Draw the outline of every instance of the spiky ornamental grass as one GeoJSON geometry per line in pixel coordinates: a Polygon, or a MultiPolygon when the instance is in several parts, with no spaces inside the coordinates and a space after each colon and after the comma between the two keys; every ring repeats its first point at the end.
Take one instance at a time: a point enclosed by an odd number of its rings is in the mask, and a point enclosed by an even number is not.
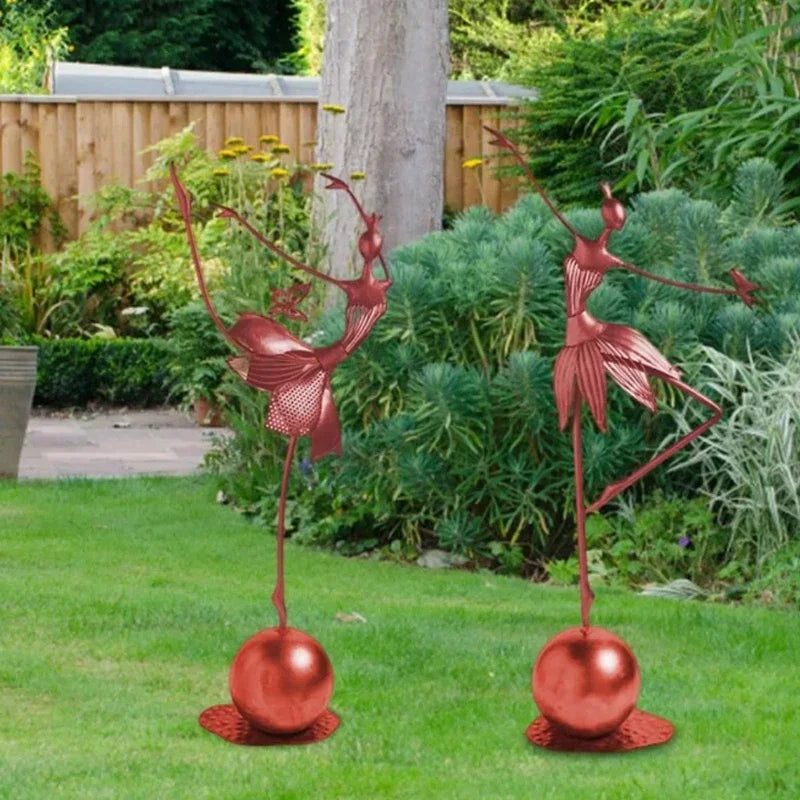
{"type": "MultiPolygon", "coordinates": [[[[393,282],[387,313],[361,348],[334,373],[334,390],[346,435],[344,458],[323,463],[302,491],[295,490],[294,519],[302,538],[313,540],[400,539],[411,545],[440,544],[517,569],[524,554],[530,570],[539,559],[569,552],[572,546],[572,466],[569,436],[558,433],[551,384],[552,362],[564,339],[563,286],[560,263],[572,242],[536,196],[526,196],[500,218],[482,207],[462,214],[451,231],[432,234],[391,254],[393,282]]],[[[681,292],[627,273],[614,272],[590,299],[589,310],[600,319],[638,327],[667,357],[690,371],[701,344],[739,359],[750,350],[782,358],[790,348],[790,332],[800,330],[800,311],[795,287],[800,285],[800,227],[776,227],[763,207],[754,226],[741,219],[753,184],[780,183],[775,168],[761,160],[743,167],[733,204],[724,210],[671,189],[636,197],[626,228],[612,239],[611,249],[622,257],[660,275],[703,283],[728,284],[727,270],[734,266],[768,288],[769,309],[748,309],[722,297],[681,292]]],[[[665,412],[653,416],[612,385],[609,390],[609,436],[603,436],[586,420],[585,473],[588,497],[596,496],[605,484],[650,457],[675,424],[665,412]]],[[[225,488],[258,500],[267,524],[273,524],[274,467],[250,457],[264,446],[260,421],[249,438],[262,442],[215,463],[225,488]]],[[[657,470],[628,496],[660,487],[668,492],[696,493],[700,476],[657,470]]],[[[567,215],[580,232],[594,237],[603,227],[599,212],[577,209],[567,215]]],[[[340,333],[341,313],[323,318],[320,338],[332,340],[340,333]]],[[[680,400],[668,386],[656,386],[661,407],[668,410],[680,400]]]]}
{"type": "MultiPolygon", "coordinates": [[[[713,509],[729,529],[729,557],[743,564],[752,564],[757,574],[765,560],[797,538],[800,530],[800,495],[798,466],[800,462],[800,338],[795,338],[784,362],[752,355],[743,363],[711,348],[703,348],[704,362],[699,372],[730,412],[724,423],[712,428],[702,439],[680,455],[673,470],[693,469],[713,509]]],[[[685,407],[673,411],[681,432],[689,430],[691,415],[685,407]]]]}

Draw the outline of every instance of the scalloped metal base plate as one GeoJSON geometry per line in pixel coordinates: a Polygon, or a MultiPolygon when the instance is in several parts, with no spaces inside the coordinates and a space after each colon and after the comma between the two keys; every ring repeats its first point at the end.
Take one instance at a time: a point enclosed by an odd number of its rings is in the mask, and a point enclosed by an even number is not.
{"type": "Polygon", "coordinates": [[[584,739],[570,735],[555,726],[542,716],[537,717],[526,730],[526,737],[532,744],[549,750],[575,752],[605,752],[609,753],[622,752],[664,744],[671,739],[675,731],[674,726],[667,720],[636,708],[630,715],[615,731],[604,736],[592,739],[584,739]]]}
{"type": "Polygon", "coordinates": [[[225,704],[208,707],[199,716],[199,724],[213,734],[233,744],[256,746],[300,745],[322,741],[330,737],[340,724],[340,717],[330,710],[325,711],[307,728],[294,734],[273,734],[262,731],[254,727],[242,716],[233,704],[225,704]]]}

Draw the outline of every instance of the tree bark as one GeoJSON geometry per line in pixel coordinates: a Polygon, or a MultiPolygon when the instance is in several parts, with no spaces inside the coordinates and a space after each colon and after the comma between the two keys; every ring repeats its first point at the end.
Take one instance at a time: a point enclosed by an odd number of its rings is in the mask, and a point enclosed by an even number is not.
{"type": "MultiPolygon", "coordinates": [[[[445,143],[445,111],[448,65],[448,0],[328,0],[317,132],[317,162],[332,164],[331,173],[349,182],[367,211],[382,214],[384,253],[441,227],[443,204],[443,154],[445,143]],[[324,110],[325,103],[345,107],[344,115],[324,110]],[[365,172],[365,180],[355,182],[349,178],[352,172],[365,172]]],[[[338,277],[351,277],[357,268],[357,237],[363,226],[345,192],[324,190],[324,179],[315,180],[314,226],[326,251],[327,270],[338,277]]]]}

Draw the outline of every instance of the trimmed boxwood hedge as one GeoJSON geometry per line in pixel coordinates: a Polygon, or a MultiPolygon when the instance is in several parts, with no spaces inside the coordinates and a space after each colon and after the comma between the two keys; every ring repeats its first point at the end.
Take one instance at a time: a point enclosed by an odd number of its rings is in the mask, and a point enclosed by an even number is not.
{"type": "Polygon", "coordinates": [[[141,406],[151,406],[166,403],[169,393],[167,364],[169,359],[170,345],[166,339],[153,338],[143,339],[125,338],[103,339],[89,339],[67,338],[54,340],[37,337],[29,343],[39,346],[37,380],[34,403],[38,405],[63,406],[81,406],[94,402],[141,406]]]}

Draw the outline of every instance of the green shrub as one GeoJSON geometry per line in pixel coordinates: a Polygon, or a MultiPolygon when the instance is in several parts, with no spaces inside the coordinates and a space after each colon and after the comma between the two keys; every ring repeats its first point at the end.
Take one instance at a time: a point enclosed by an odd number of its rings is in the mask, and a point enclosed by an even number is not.
{"type": "Polygon", "coordinates": [[[594,21],[581,14],[560,28],[535,29],[516,63],[519,81],[538,89],[539,99],[525,107],[521,138],[528,146],[533,169],[562,203],[586,203],[595,196],[597,182],[613,175],[618,192],[680,187],[693,195],[719,202],[727,197],[735,169],[746,159],[764,155],[777,164],[792,196],[783,211],[794,211],[800,203],[800,161],[796,146],[796,130],[800,104],[800,91],[796,71],[796,50],[800,19],[798,3],[709,3],[704,0],[678,0],[665,4],[606,4],[594,21]]]}
{"type": "Polygon", "coordinates": [[[70,48],[67,27],[56,27],[52,8],[49,3],[31,3],[26,0],[5,0],[0,9],[0,93],[45,93],[44,76],[54,61],[63,60],[70,48]]]}
{"type": "MultiPolygon", "coordinates": [[[[308,480],[293,487],[290,523],[302,527],[303,539],[331,543],[375,538],[382,544],[396,539],[413,546],[438,544],[516,569],[533,570],[542,560],[567,555],[574,545],[571,445],[568,434],[558,433],[551,385],[552,362],[564,338],[563,284],[560,265],[571,241],[537,196],[526,196],[502,218],[476,207],[461,216],[450,231],[433,234],[391,253],[393,283],[387,312],[363,346],[334,373],[334,392],[346,435],[344,457],[323,461],[308,480]]],[[[627,227],[612,239],[612,250],[653,273],[696,282],[729,285],[727,271],[736,265],[765,287],[769,309],[748,309],[735,299],[684,292],[617,270],[590,299],[589,309],[602,320],[635,325],[670,358],[692,374],[702,343],[741,358],[750,349],[784,359],[793,347],[792,332],[800,330],[798,295],[783,291],[800,279],[800,228],[725,227],[726,212],[706,201],[694,201],[678,190],[645,193],[634,200],[627,227]]],[[[674,391],[661,383],[656,385],[662,411],[654,417],[610,384],[608,437],[586,424],[584,459],[588,497],[596,496],[605,485],[650,457],[675,425],[667,410],[680,402],[674,391]]],[[[270,466],[261,464],[265,397],[244,387],[229,416],[247,447],[231,442],[215,456],[214,467],[227,491],[273,524],[278,466],[286,449],[269,436],[270,466]]],[[[655,470],[632,494],[662,488],[668,494],[697,492],[700,477],[655,470]]],[[[596,235],[603,225],[596,209],[569,212],[570,222],[587,235],[596,235]]],[[[323,319],[321,342],[333,340],[341,331],[342,315],[337,310],[323,319]]],[[[698,378],[693,385],[714,393],[714,387],[698,378]]]]}
{"type": "Polygon", "coordinates": [[[167,369],[170,347],[168,342],[162,339],[48,339],[36,337],[30,342],[39,346],[36,390],[34,402],[39,405],[66,406],[82,406],[92,402],[145,406],[159,405],[165,403],[169,391],[167,369]]]}
{"type": "MultiPolygon", "coordinates": [[[[593,515],[587,519],[587,547],[591,554],[592,573],[604,580],[640,587],[647,583],[666,583],[679,578],[687,578],[704,587],[717,581],[719,572],[726,564],[728,533],[717,524],[705,498],[665,498],[657,491],[638,507],[629,506],[619,515],[612,517],[593,515]]],[[[555,575],[555,564],[549,564],[548,572],[555,575]]],[[[574,577],[577,582],[577,562],[574,577]]]]}
{"type": "MultiPolygon", "coordinates": [[[[82,236],[44,259],[48,279],[37,295],[48,311],[42,324],[31,331],[51,336],[88,336],[101,327],[123,336],[166,335],[171,313],[199,296],[185,232],[168,177],[170,163],[178,163],[182,179],[194,197],[193,226],[209,287],[233,308],[260,311],[268,306],[272,289],[288,276],[289,269],[241,228],[215,216],[213,204],[232,205],[243,211],[266,236],[281,243],[284,249],[309,262],[318,259],[309,242],[310,196],[303,191],[303,170],[298,164],[284,163],[286,156],[271,149],[277,142],[263,141],[246,144],[235,136],[214,156],[199,148],[192,125],[152,146],[155,158],[145,178],[165,186],[159,193],[148,193],[112,183],[85,199],[94,211],[94,220],[82,236]]],[[[306,308],[316,302],[313,296],[306,308]]]]}
{"type": "Polygon", "coordinates": [[[171,315],[169,339],[171,345],[168,366],[172,390],[171,397],[187,405],[199,399],[219,401],[219,389],[227,372],[226,359],[233,354],[227,342],[219,333],[203,303],[196,301],[175,310],[171,315]]]}
{"type": "Polygon", "coordinates": [[[596,20],[573,19],[560,31],[540,30],[528,41],[517,78],[523,83],[537,89],[539,99],[524,106],[520,137],[527,147],[532,168],[557,199],[566,204],[594,204],[598,198],[597,184],[604,180],[618,181],[617,188],[663,188],[658,182],[639,187],[630,178],[638,164],[608,167],[628,151],[628,139],[635,133],[641,137],[643,158],[650,158],[647,123],[677,115],[705,104],[705,92],[715,73],[703,45],[709,32],[703,16],[692,12],[648,8],[639,2],[630,6],[608,5],[596,20]],[[621,136],[614,135],[627,125],[621,136]],[[635,105],[638,97],[644,105],[635,105]]]}

